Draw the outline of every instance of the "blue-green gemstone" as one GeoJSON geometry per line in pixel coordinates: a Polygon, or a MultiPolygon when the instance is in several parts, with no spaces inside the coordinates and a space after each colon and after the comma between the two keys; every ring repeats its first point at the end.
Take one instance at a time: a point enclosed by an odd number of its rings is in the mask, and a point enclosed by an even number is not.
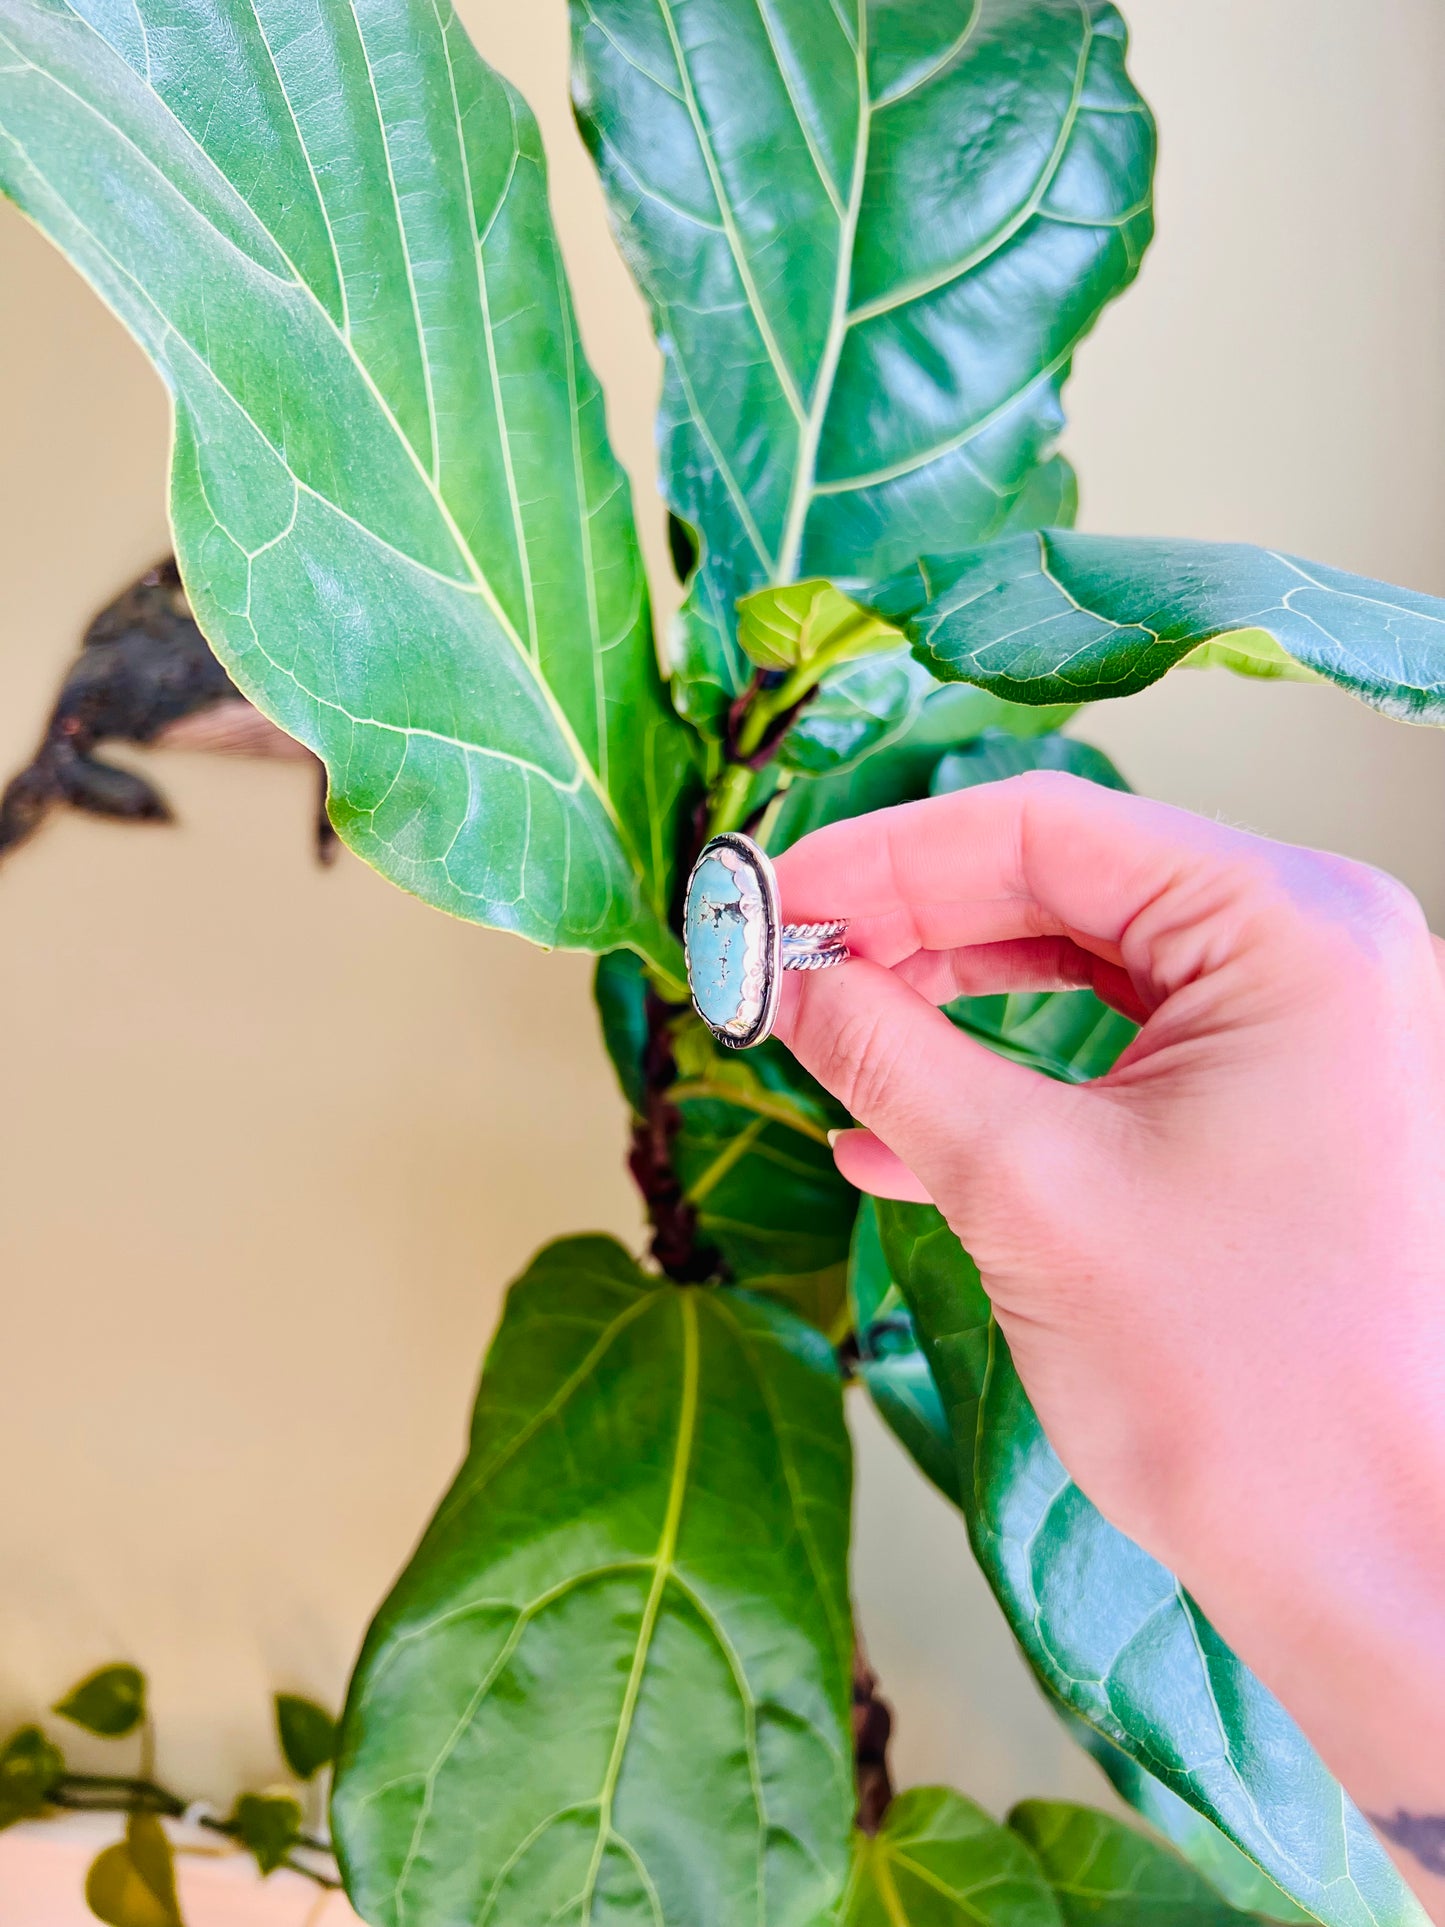
{"type": "Polygon", "coordinates": [[[704,856],[690,882],[686,908],[686,930],[690,985],[697,1008],[709,1026],[737,1035],[745,1034],[757,1022],[762,1002],[757,964],[766,933],[760,885],[750,868],[731,869],[717,853],[704,856]],[[754,969],[748,973],[749,943],[753,951],[754,969]]]}

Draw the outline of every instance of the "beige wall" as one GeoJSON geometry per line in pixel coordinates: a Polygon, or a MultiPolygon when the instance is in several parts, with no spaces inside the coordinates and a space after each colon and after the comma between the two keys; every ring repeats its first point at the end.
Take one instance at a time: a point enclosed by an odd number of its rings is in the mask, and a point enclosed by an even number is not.
{"type": "MultiPolygon", "coordinates": [[[[173,757],[154,767],[182,818],[170,831],[61,820],[0,874],[0,1227],[6,1311],[0,1363],[0,1712],[31,1713],[85,1666],[124,1653],[153,1672],[166,1772],[213,1797],[273,1768],[264,1700],[274,1682],[337,1698],[363,1624],[449,1473],[500,1288],[538,1242],[598,1225],[634,1236],[638,1217],[621,1171],[622,1119],[590,1022],[587,965],[453,924],[396,893],[350,859],[324,874],[309,859],[310,786],[304,772],[173,757]]],[[[1136,68],[1164,123],[1160,241],[1137,289],[1081,357],[1070,436],[1090,526],[1259,538],[1443,592],[1445,122],[1445,18],[1435,1],[1135,0],[1136,68]]],[[[137,353],[62,262],[10,212],[0,210],[0,770],[27,754],[63,664],[90,611],[164,547],[164,399],[137,353]]],[[[1329,692],[1183,677],[1088,724],[1142,787],[1281,833],[1329,842],[1398,868],[1445,923],[1445,739],[1383,721],[1329,692]]],[[[949,1517],[862,1414],[859,1597],[875,1660],[899,1708],[903,1776],[952,1775],[988,1801],[1094,1785],[1024,1684],[949,1517]]],[[[479,43],[531,96],[549,136],[559,217],[619,443],[639,480],[655,559],[661,520],[647,495],[656,364],[566,111],[562,0],[526,7],[467,6],[479,43]]]]}

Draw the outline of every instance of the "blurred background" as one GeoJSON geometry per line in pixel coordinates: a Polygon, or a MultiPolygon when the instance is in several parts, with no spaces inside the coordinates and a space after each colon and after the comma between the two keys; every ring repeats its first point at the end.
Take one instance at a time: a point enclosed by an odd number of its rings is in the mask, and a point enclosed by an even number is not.
{"type": "MultiPolygon", "coordinates": [[[[181,819],[175,828],[118,827],[62,815],[0,871],[0,1728],[33,1716],[92,1664],[124,1656],[151,1673],[164,1777],[218,1802],[277,1773],[268,1697],[279,1686],[337,1703],[365,1624],[451,1475],[501,1291],[537,1245],[562,1232],[602,1227],[636,1242],[640,1216],[623,1169],[625,1121],[590,1011],[590,963],[447,921],[344,856],[330,873],[313,863],[309,771],[172,754],[148,763],[181,819]]],[[[1160,117],[1159,236],[1141,279],[1080,353],[1064,446],[1080,470],[1085,528],[1255,540],[1445,594],[1445,13],[1436,0],[1127,1],[1135,74],[1160,117]]],[[[166,398],[138,351],[69,268],[9,207],[0,212],[0,779],[26,760],[88,617],[166,547],[166,398]]],[[[1187,674],[1078,722],[1141,789],[1286,838],[1327,844],[1403,875],[1445,929],[1445,736],[1387,721],[1330,690],[1187,674]]],[[[856,1591],[866,1643],[897,1714],[894,1772],[901,1783],[947,1777],[998,1811],[1025,1793],[1099,1798],[1102,1784],[1037,1699],[967,1555],[961,1529],[859,1402],[856,1591]]],[[[659,365],[569,115],[564,7],[459,0],[480,49],[521,87],[540,114],[587,347],[609,396],[613,436],[631,470],[656,585],[671,593],[650,436],[659,365]]]]}

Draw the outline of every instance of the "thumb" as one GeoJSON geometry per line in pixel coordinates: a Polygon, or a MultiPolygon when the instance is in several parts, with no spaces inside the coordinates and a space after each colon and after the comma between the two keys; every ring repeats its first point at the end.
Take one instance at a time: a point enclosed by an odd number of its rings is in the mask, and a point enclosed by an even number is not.
{"type": "MultiPolygon", "coordinates": [[[[857,957],[838,969],[787,975],[775,1031],[802,1063],[914,1176],[930,1198],[954,1211],[979,1184],[996,1194],[1009,1185],[1009,1173],[1024,1170],[1077,1092],[1002,1058],[957,1029],[944,1014],[890,970],[857,957]]],[[[839,1144],[845,1176],[852,1156],[848,1133],[839,1144]]],[[[899,1174],[877,1188],[898,1196],[899,1174]]],[[[885,1163],[874,1154],[871,1161],[881,1179],[885,1163]]]]}

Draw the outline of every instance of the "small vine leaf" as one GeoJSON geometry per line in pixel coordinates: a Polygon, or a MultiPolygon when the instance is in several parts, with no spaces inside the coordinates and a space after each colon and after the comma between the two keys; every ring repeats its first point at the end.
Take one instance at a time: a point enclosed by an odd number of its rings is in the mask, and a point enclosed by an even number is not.
{"type": "Polygon", "coordinates": [[[541,136],[523,100],[477,56],[448,0],[382,0],[362,8],[285,0],[262,6],[134,0],[120,22],[50,0],[7,0],[0,29],[0,186],[75,263],[151,358],[174,399],[170,508],[180,570],[200,628],[245,696],[328,765],[330,816],[342,839],[386,877],[455,915],[555,946],[596,951],[631,943],[681,983],[681,951],[668,925],[675,820],[695,785],[695,737],[671,709],[660,674],[627,481],[609,445],[600,390],[584,358],[550,213],[541,136]]]}
{"type": "Polygon", "coordinates": [[[839,1927],[1062,1927],[1065,1919],[1045,1874],[1023,1836],[1000,1824],[969,1799],[942,1787],[921,1787],[894,1797],[875,1836],[856,1836],[854,1865],[839,1927]]]}
{"type": "Polygon", "coordinates": [[[735,632],[735,604],[754,589],[808,577],[879,579],[925,550],[981,542],[1032,515],[1067,516],[1072,503],[1069,473],[1052,455],[1062,423],[1060,393],[1076,348],[1107,303],[1133,278],[1151,233],[1152,120],[1125,73],[1124,24],[1106,0],[941,0],[926,7],[795,0],[782,19],[736,0],[691,0],[686,9],[624,0],[573,0],[575,97],[580,124],[601,174],[621,248],[649,301],[666,368],[658,434],[669,506],[700,534],[701,554],[685,606],[678,700],[699,705],[713,726],[748,672],[735,632]]]}
{"type": "Polygon", "coordinates": [[[1134,694],[1183,661],[1217,662],[1255,676],[1311,672],[1388,714],[1409,721],[1445,725],[1445,600],[1250,545],[1105,536],[1050,529],[951,555],[927,555],[867,596],[868,602],[905,629],[919,658],[939,679],[967,681],[1024,704],[1092,700],[1134,694]]]}
{"type": "Polygon", "coordinates": [[[303,1822],[303,1809],[293,1794],[281,1790],[262,1793],[243,1793],[237,1799],[230,1818],[235,1837],[254,1857],[263,1877],[280,1867],[295,1844],[303,1822]]]}
{"type": "Polygon", "coordinates": [[[0,1750],[0,1830],[43,1811],[47,1796],[65,1770],[63,1755],[36,1725],[29,1725],[16,1731],[0,1750]]]}
{"type": "Polygon", "coordinates": [[[334,1760],[338,1734],[338,1721],[324,1708],[305,1697],[280,1692],[273,1697],[279,1744],[287,1766],[303,1782],[308,1781],[334,1760]]]}
{"type": "Polygon", "coordinates": [[[54,1712],[96,1735],[109,1738],[119,1738],[131,1734],[146,1716],[146,1683],[143,1674],[131,1664],[117,1663],[100,1668],[81,1681],[52,1708],[54,1712]]]}
{"type": "Polygon", "coordinates": [[[89,1868],[84,1896],[91,1913],[110,1927],[185,1927],[178,1899],[172,1848],[160,1820],[151,1814],[133,1814],[128,1817],[125,1839],[103,1850],[89,1868]]]}
{"type": "Polygon", "coordinates": [[[493,1927],[587,1918],[596,1927],[697,1919],[801,1927],[830,1918],[845,1885],[854,1797],[849,1717],[852,1641],[846,1569],[851,1477],[841,1384],[831,1347],[802,1321],[744,1291],[678,1286],[646,1272],[612,1239],[568,1238],[543,1250],[511,1292],[484,1370],[466,1462],[366,1640],[345,1713],[332,1817],[352,1905],[373,1926],[484,1919],[493,1927]]]}
{"type": "Polygon", "coordinates": [[[1093,1809],[1060,1802],[1030,1800],[1017,1805],[1007,1824],[1030,1846],[1055,1892],[1065,1927],[1249,1927],[1264,1917],[1232,1907],[1188,1862],[1168,1847],[1112,1816],[1093,1809]]]}
{"type": "Polygon", "coordinates": [[[934,1208],[880,1201],[877,1220],[888,1270],[907,1302],[951,1425],[970,1543],[1021,1648],[1049,1694],[1217,1826],[1293,1900],[1326,1927],[1422,1927],[1424,1914],[1371,1830],[1285,1710],[1230,1650],[1169,1572],[1101,1517],[1061,1466],[1021,1385],[975,1265],[934,1208]]]}

